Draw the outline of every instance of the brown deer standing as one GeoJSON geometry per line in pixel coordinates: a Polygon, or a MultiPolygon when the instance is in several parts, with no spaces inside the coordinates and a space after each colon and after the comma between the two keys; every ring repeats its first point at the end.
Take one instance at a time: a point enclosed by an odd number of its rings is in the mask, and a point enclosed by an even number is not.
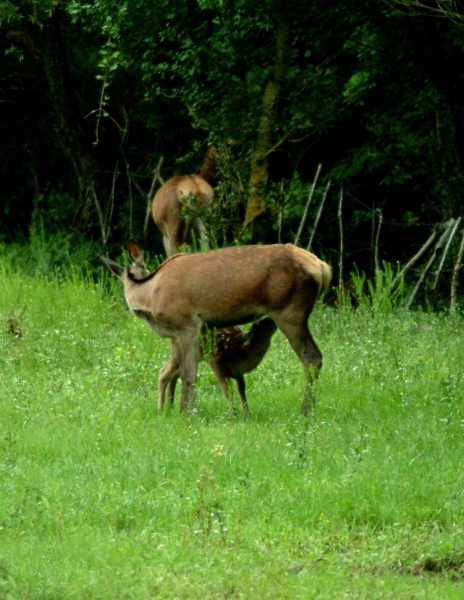
{"type": "MultiPolygon", "coordinates": [[[[175,338],[179,351],[180,373],[182,380],[181,412],[188,411],[190,398],[194,396],[200,350],[199,333],[205,325],[211,328],[223,328],[254,321],[263,316],[271,317],[287,338],[304,367],[309,386],[322,364],[322,355],[308,328],[307,322],[319,292],[330,284],[331,268],[314,255],[291,244],[231,247],[198,254],[177,254],[169,258],[150,274],[145,267],[142,251],[132,239],[127,250],[133,263],[130,267],[124,267],[108,259],[103,259],[107,265],[124,283],[126,301],[135,316],[143,319],[162,337],[175,338]]],[[[308,392],[303,399],[303,411],[308,409],[308,392]]]]}
{"type": "MultiPolygon", "coordinates": [[[[271,338],[277,329],[277,325],[268,316],[254,323],[249,331],[244,331],[238,326],[230,327],[214,333],[215,346],[207,359],[219,384],[223,391],[229,404],[233,408],[229,392],[227,379],[231,378],[235,379],[242,404],[243,412],[248,412],[244,374],[254,370],[261,362],[270,346],[271,338]]],[[[167,390],[168,403],[172,405],[174,401],[176,384],[180,374],[180,350],[175,338],[171,338],[171,354],[169,362],[161,369],[158,384],[159,393],[158,404],[159,411],[163,408],[165,394],[167,390]]],[[[203,333],[200,348],[200,358],[203,358],[203,345],[209,342],[207,334],[203,333]]]]}
{"type": "MultiPolygon", "coordinates": [[[[235,378],[244,413],[248,412],[244,374],[249,372],[256,368],[262,360],[270,346],[272,336],[278,327],[271,318],[267,317],[254,323],[249,331],[244,331],[239,327],[230,327],[218,332],[215,338],[215,346],[207,360],[211,367],[217,380],[225,395],[228,403],[233,409],[228,387],[228,378],[235,378]]],[[[159,394],[158,409],[162,410],[166,389],[167,391],[168,403],[173,404],[176,383],[180,375],[180,353],[178,345],[175,339],[171,337],[171,355],[170,360],[161,370],[159,380],[159,394]]]]}
{"type": "Polygon", "coordinates": [[[215,168],[216,152],[213,145],[208,151],[201,169],[197,174],[183,175],[175,175],[162,185],[153,198],[152,207],[152,213],[154,221],[163,235],[166,254],[170,256],[179,252],[183,244],[188,245],[188,250],[192,252],[195,241],[201,241],[205,249],[209,249],[209,242],[205,225],[202,219],[197,214],[182,215],[183,205],[188,198],[192,198],[194,210],[203,208],[206,203],[214,199],[214,191],[211,184],[215,168]]]}

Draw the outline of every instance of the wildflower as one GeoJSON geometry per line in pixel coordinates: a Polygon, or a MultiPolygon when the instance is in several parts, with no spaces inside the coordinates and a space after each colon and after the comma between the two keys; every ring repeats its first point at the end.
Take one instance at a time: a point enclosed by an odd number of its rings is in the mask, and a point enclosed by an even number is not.
{"type": "Polygon", "coordinates": [[[216,456],[224,456],[226,453],[223,445],[221,444],[217,445],[216,445],[211,452],[216,456]]]}

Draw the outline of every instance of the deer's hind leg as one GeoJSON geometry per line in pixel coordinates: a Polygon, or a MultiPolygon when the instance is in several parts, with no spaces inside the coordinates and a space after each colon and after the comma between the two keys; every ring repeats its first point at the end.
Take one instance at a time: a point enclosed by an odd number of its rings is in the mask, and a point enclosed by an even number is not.
{"type": "Polygon", "coordinates": [[[290,344],[300,360],[304,368],[307,381],[307,387],[302,406],[303,413],[307,413],[309,407],[314,408],[315,401],[312,386],[314,379],[316,379],[322,366],[322,354],[313,337],[309,330],[307,322],[307,315],[302,319],[294,319],[286,318],[283,314],[274,319],[279,328],[286,336],[290,344]]]}
{"type": "Polygon", "coordinates": [[[205,224],[201,218],[196,218],[196,230],[198,233],[198,237],[201,241],[203,251],[210,251],[210,245],[208,233],[205,224]]]}
{"type": "Polygon", "coordinates": [[[210,250],[209,238],[208,235],[207,230],[203,221],[200,217],[184,217],[184,223],[183,242],[187,245],[188,252],[206,251],[210,250]]]}
{"type": "Polygon", "coordinates": [[[175,234],[170,232],[168,236],[164,236],[164,244],[167,256],[169,257],[180,252],[180,247],[182,243],[175,235],[175,234]]]}
{"type": "Polygon", "coordinates": [[[180,215],[172,214],[166,221],[164,229],[164,243],[166,252],[168,256],[179,253],[184,240],[184,220],[180,215]]]}

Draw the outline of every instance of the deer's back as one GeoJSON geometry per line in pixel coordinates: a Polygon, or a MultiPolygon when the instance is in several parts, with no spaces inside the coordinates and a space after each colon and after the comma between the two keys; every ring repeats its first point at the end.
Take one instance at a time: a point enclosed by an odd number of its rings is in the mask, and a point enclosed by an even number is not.
{"type": "Polygon", "coordinates": [[[191,322],[193,317],[218,328],[254,321],[264,315],[283,310],[290,302],[297,303],[309,314],[321,284],[308,270],[289,245],[278,245],[234,247],[202,253],[174,255],[162,264],[150,281],[138,286],[141,294],[145,297],[155,318],[160,319],[175,318],[176,323],[191,322]]]}

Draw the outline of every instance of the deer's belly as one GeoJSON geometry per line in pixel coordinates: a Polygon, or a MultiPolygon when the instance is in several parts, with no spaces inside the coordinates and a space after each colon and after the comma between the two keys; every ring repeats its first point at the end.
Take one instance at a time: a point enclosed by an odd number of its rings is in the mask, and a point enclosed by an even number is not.
{"type": "Polygon", "coordinates": [[[162,337],[167,337],[172,338],[176,335],[174,330],[166,324],[156,320],[150,312],[136,309],[132,311],[135,316],[145,321],[156,333],[162,337]]]}

